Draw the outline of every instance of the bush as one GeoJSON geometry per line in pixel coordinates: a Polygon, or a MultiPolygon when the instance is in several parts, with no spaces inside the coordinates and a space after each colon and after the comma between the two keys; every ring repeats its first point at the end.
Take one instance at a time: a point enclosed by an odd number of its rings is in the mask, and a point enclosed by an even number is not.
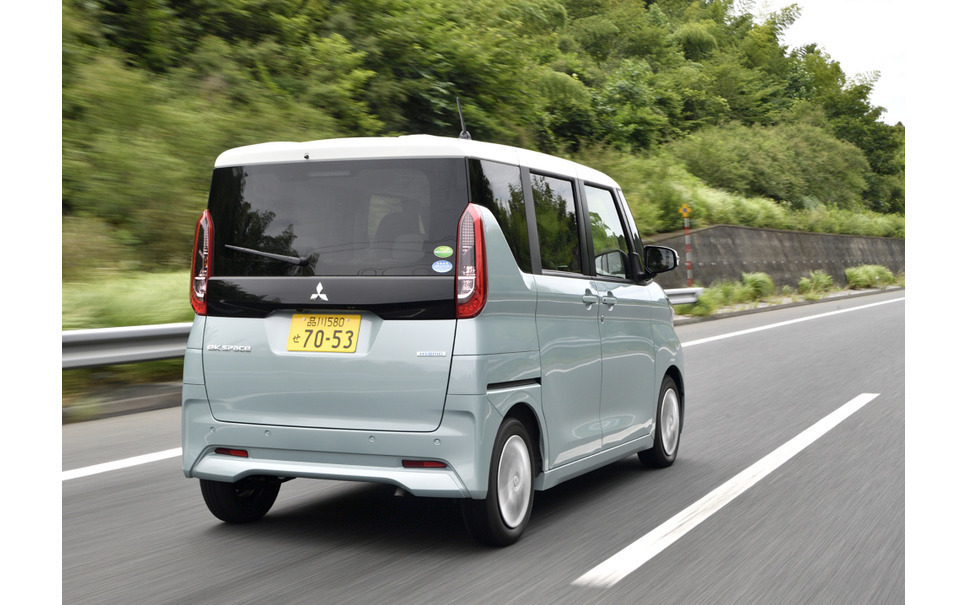
{"type": "Polygon", "coordinates": [[[863,266],[848,268],[845,271],[848,287],[852,289],[884,288],[895,283],[895,279],[893,275],[887,268],[877,265],[865,265],[863,266]]]}
{"type": "Polygon", "coordinates": [[[750,290],[752,297],[751,302],[765,299],[773,295],[775,291],[775,285],[772,279],[765,273],[759,272],[757,273],[742,273],[742,279],[743,285],[750,290]]]}
{"type": "Polygon", "coordinates": [[[722,290],[714,287],[704,289],[702,293],[698,296],[696,303],[692,305],[687,309],[683,309],[683,312],[696,316],[703,317],[710,315],[725,304],[722,290]]]}
{"type": "Polygon", "coordinates": [[[676,311],[681,314],[700,316],[707,316],[712,314],[721,307],[735,304],[754,303],[771,296],[775,290],[775,285],[771,278],[765,273],[744,273],[741,281],[722,281],[716,282],[711,286],[703,289],[695,304],[680,307],[676,311]]]}
{"type": "Polygon", "coordinates": [[[831,291],[834,287],[833,277],[821,270],[810,272],[808,277],[801,278],[798,283],[798,290],[800,294],[805,295],[818,294],[831,291]]]}
{"type": "Polygon", "coordinates": [[[707,127],[691,136],[668,144],[669,151],[685,164],[688,171],[713,187],[725,189],[749,197],[764,197],[802,207],[810,200],[818,200],[824,204],[843,209],[853,210],[863,207],[862,195],[867,186],[866,178],[871,172],[862,150],[818,127],[801,123],[783,123],[768,127],[731,124],[707,127]]]}

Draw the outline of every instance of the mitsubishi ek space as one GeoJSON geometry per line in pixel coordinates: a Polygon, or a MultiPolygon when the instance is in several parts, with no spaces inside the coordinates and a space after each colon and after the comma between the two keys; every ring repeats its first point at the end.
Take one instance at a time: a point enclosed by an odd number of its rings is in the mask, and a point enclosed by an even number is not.
{"type": "Polygon", "coordinates": [[[519,540],[529,521],[535,492],[634,454],[646,465],[666,467],[676,460],[684,413],[683,354],[668,297],[652,278],[678,265],[674,249],[643,245],[619,185],[605,174],[567,160],[518,148],[463,139],[419,135],[390,138],[351,138],[299,143],[266,143],[229,150],[216,159],[208,204],[197,225],[190,296],[196,314],[185,356],[182,411],[183,469],[186,477],[199,479],[203,499],[215,517],[229,523],[255,522],[268,512],[285,480],[307,478],[387,483],[416,496],[459,499],[467,531],[484,544],[507,545],[519,540]]]}

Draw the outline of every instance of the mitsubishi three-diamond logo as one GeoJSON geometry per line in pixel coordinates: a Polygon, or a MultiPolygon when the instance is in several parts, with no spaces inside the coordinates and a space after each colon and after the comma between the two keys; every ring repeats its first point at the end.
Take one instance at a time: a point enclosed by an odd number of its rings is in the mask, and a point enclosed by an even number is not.
{"type": "Polygon", "coordinates": [[[321,282],[317,284],[315,293],[311,295],[310,299],[311,301],[315,300],[328,301],[328,297],[323,291],[323,287],[321,282]]]}

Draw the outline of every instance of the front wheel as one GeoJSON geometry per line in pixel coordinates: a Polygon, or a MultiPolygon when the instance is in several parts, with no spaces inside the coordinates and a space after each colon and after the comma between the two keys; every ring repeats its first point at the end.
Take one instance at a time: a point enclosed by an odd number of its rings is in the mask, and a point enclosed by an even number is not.
{"type": "Polygon", "coordinates": [[[492,453],[486,498],[482,500],[462,500],[462,513],[466,527],[473,537],[482,543],[494,546],[507,546],[517,541],[523,533],[531,514],[534,493],[531,437],[523,424],[515,418],[509,418],[500,426],[492,453]]]}
{"type": "Polygon", "coordinates": [[[280,489],[280,481],[273,477],[254,476],[242,479],[234,483],[214,481],[201,479],[200,485],[204,501],[213,515],[224,522],[236,524],[253,522],[262,518],[272,506],[280,489]]]}
{"type": "Polygon", "coordinates": [[[670,376],[666,376],[663,380],[660,390],[656,416],[656,427],[654,444],[652,448],[638,453],[639,461],[646,466],[659,468],[671,466],[677,457],[681,427],[681,410],[680,395],[676,383],[670,376]]]}

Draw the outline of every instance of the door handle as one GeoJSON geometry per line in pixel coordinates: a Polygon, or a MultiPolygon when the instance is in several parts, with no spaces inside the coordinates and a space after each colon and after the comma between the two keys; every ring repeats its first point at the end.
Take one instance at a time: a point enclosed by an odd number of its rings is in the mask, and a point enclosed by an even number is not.
{"type": "Polygon", "coordinates": [[[609,310],[611,310],[617,302],[617,299],[610,290],[606,295],[601,298],[601,301],[609,307],[609,310]]]}
{"type": "Polygon", "coordinates": [[[599,297],[590,290],[586,289],[586,291],[582,298],[583,303],[586,305],[586,309],[599,302],[599,297]]]}

